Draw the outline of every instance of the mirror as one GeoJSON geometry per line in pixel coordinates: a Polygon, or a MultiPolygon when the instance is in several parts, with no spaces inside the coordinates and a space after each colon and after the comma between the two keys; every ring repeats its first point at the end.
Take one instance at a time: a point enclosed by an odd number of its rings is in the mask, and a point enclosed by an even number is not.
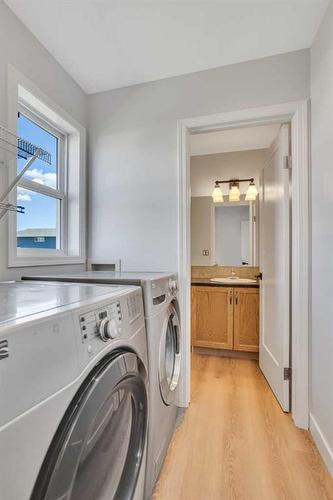
{"type": "Polygon", "coordinates": [[[192,265],[199,266],[212,266],[212,265],[237,267],[242,266],[258,266],[258,221],[258,202],[245,202],[245,196],[241,194],[241,201],[234,202],[213,203],[211,197],[191,197],[191,243],[192,265]]]}
{"type": "Polygon", "coordinates": [[[220,266],[246,266],[253,265],[253,260],[250,235],[250,206],[248,202],[240,203],[224,203],[215,207],[215,261],[220,266]]]}

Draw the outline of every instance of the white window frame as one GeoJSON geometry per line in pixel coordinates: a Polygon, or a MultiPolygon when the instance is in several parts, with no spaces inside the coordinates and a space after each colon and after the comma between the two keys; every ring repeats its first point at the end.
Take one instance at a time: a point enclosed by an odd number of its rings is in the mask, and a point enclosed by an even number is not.
{"type": "MultiPolygon", "coordinates": [[[[42,185],[24,177],[20,181],[17,186],[61,200],[60,224],[56,224],[60,228],[59,243],[59,248],[55,249],[33,248],[23,248],[17,247],[17,213],[8,213],[8,267],[22,267],[48,265],[79,264],[86,262],[86,131],[84,127],[13,67],[9,65],[8,70],[8,128],[16,134],[18,122],[17,117],[20,112],[49,132],[61,139],[58,144],[64,143],[60,151],[58,164],[64,166],[58,170],[57,189],[42,185]]],[[[17,161],[12,159],[9,163],[9,181],[15,178],[17,171],[17,161]]],[[[10,203],[17,204],[17,190],[13,190],[8,199],[10,203]]]]}
{"type": "MultiPolygon", "coordinates": [[[[58,139],[58,153],[57,176],[57,184],[56,188],[52,188],[33,181],[28,179],[24,176],[18,183],[18,187],[59,200],[60,204],[60,213],[58,213],[57,228],[57,233],[56,237],[59,248],[54,249],[32,248],[23,248],[17,247],[17,255],[23,257],[36,256],[49,256],[50,254],[64,257],[67,252],[67,226],[66,222],[67,208],[67,194],[66,190],[67,184],[67,134],[56,128],[44,118],[40,117],[38,113],[25,105],[19,102],[18,112],[25,116],[34,123],[54,136],[58,139]]],[[[17,234],[17,217],[15,220],[15,230],[17,234]]],[[[35,167],[32,165],[32,169],[35,167]]]]}

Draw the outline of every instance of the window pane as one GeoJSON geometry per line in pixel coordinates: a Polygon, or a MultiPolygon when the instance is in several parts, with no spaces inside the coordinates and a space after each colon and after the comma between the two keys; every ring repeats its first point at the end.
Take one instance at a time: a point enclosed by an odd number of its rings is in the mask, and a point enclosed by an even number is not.
{"type": "Polygon", "coordinates": [[[17,203],[25,207],[25,214],[17,214],[17,248],[60,249],[60,228],[59,224],[60,218],[60,200],[32,191],[18,187],[17,196],[17,203]]]}
{"type": "MultiPolygon", "coordinates": [[[[24,175],[25,178],[53,188],[57,188],[58,142],[59,139],[38,125],[21,113],[19,113],[18,122],[18,135],[22,138],[37,146],[39,146],[51,154],[51,165],[48,164],[38,159],[36,160],[24,175]]],[[[22,170],[27,160],[26,158],[18,158],[17,167],[19,172],[22,170]]]]}

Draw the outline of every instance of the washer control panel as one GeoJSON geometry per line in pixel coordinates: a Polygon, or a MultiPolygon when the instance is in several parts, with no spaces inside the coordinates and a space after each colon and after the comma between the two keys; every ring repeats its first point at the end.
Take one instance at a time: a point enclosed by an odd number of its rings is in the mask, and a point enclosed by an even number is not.
{"type": "Polygon", "coordinates": [[[127,292],[114,296],[108,300],[104,300],[92,306],[85,306],[75,313],[74,321],[77,327],[77,333],[76,340],[78,349],[79,361],[81,368],[87,365],[94,357],[100,353],[110,352],[115,348],[123,343],[127,345],[130,339],[139,331],[144,330],[145,326],[142,295],[142,288],[131,286],[127,292]]]}
{"type": "Polygon", "coordinates": [[[117,301],[101,309],[81,314],[79,318],[82,342],[89,342],[96,337],[100,337],[105,343],[106,341],[120,337],[122,332],[122,311],[120,301],[117,301]]]}

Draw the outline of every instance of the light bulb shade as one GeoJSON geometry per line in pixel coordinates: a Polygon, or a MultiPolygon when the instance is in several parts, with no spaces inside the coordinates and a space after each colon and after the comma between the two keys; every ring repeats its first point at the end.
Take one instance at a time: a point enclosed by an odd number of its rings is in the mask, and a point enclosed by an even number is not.
{"type": "Polygon", "coordinates": [[[235,184],[230,186],[229,195],[229,202],[236,202],[240,201],[240,192],[239,187],[235,184]]]}
{"type": "Polygon", "coordinates": [[[253,181],[249,185],[246,195],[245,200],[248,201],[255,201],[258,194],[258,191],[253,181]]]}
{"type": "Polygon", "coordinates": [[[212,194],[213,202],[216,203],[221,203],[224,201],[222,192],[220,187],[219,186],[215,186],[215,187],[212,194]]]}

